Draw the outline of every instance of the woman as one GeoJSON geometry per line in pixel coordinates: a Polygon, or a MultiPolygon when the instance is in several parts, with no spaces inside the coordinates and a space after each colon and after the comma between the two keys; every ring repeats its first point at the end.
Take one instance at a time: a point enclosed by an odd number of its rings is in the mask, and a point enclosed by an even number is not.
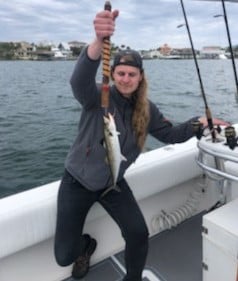
{"type": "MultiPolygon", "coordinates": [[[[106,153],[103,143],[103,111],[100,103],[101,95],[101,86],[96,84],[95,77],[99,66],[104,38],[113,34],[115,27],[115,19],[120,12],[116,11],[103,11],[97,14],[94,23],[96,37],[94,41],[82,51],[75,68],[71,80],[71,85],[75,98],[82,104],[82,112],[79,127],[78,135],[68,154],[65,165],[65,172],[59,189],[57,223],[55,241],[55,254],[57,262],[63,267],[74,263],[72,274],[74,278],[83,278],[88,271],[90,258],[95,250],[97,242],[87,234],[82,235],[86,216],[91,206],[97,201],[102,205],[119,226],[126,244],[125,249],[125,263],[127,271],[123,281],[142,281],[142,273],[146,260],[148,248],[148,230],[142,213],[126,181],[123,176],[126,170],[136,159],[142,150],[148,133],[152,135],[159,140],[168,143],[184,142],[194,135],[191,121],[198,120],[206,126],[206,118],[194,118],[180,125],[175,127],[167,120],[163,116],[156,106],[147,97],[147,84],[140,55],[135,51],[131,50],[119,52],[114,59],[111,75],[114,85],[110,87],[110,103],[109,112],[113,113],[117,128],[120,133],[119,137],[122,154],[128,159],[121,163],[117,184],[120,188],[120,192],[112,190],[102,197],[103,192],[112,184],[111,172],[108,165],[105,161],[106,153]]],[[[226,123],[214,118],[214,123],[227,125],[226,123]]]]}

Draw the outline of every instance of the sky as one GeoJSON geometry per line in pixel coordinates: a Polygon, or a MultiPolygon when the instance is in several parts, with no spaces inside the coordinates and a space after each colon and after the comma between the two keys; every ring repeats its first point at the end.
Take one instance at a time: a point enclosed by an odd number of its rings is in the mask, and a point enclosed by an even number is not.
{"type": "MultiPolygon", "coordinates": [[[[61,42],[77,41],[90,43],[94,38],[93,20],[97,12],[103,10],[104,1],[98,0],[7,0],[0,0],[0,24],[1,28],[0,37],[0,42],[13,42],[26,41],[30,43],[51,42],[57,45],[61,42]]],[[[180,0],[111,0],[112,9],[118,9],[120,14],[116,21],[116,29],[111,41],[118,46],[124,45],[137,50],[146,50],[158,48],[165,43],[174,48],[190,47],[186,27],[177,28],[177,25],[184,24],[184,20],[180,0]]],[[[221,1],[212,0],[210,1],[184,0],[184,4],[195,49],[200,49],[205,46],[219,46],[224,47],[228,46],[227,34],[223,16],[214,18],[214,15],[223,15],[222,5],[221,1]]],[[[225,3],[233,46],[238,44],[238,26],[237,22],[238,8],[238,0],[234,0],[225,3]]]]}

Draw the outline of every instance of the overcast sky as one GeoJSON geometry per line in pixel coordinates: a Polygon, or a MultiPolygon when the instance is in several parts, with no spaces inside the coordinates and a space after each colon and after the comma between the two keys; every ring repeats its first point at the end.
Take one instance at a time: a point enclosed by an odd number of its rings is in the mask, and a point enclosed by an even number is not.
{"type": "MultiPolygon", "coordinates": [[[[88,43],[94,38],[94,32],[92,23],[96,13],[103,9],[104,1],[94,0],[0,0],[0,24],[1,28],[0,37],[0,42],[19,41],[24,41],[38,43],[42,41],[51,41],[57,44],[60,42],[67,42],[76,40],[88,43]]],[[[111,0],[112,8],[120,10],[120,15],[117,21],[116,31],[111,40],[116,45],[125,45],[135,49],[150,49],[157,48],[165,43],[173,47],[190,47],[185,27],[177,28],[178,25],[184,23],[180,0],[111,0]]],[[[206,1],[184,0],[184,3],[194,43],[195,48],[200,49],[204,46],[213,45],[223,46],[228,46],[226,31],[223,17],[214,18],[214,15],[223,14],[221,1],[206,1]]],[[[233,45],[238,45],[238,26],[237,22],[238,10],[238,0],[231,2],[226,2],[226,6],[232,41],[233,45]]]]}

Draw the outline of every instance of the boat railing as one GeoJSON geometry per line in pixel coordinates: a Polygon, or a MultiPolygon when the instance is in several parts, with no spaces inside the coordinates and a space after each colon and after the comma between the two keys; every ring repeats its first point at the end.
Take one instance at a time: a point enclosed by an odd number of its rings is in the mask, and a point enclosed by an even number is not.
{"type": "Polygon", "coordinates": [[[197,146],[199,151],[198,156],[196,160],[197,164],[207,173],[207,175],[216,180],[227,180],[230,182],[238,182],[238,147],[237,143],[238,127],[238,123],[231,126],[233,127],[221,128],[219,135],[218,133],[215,143],[212,139],[210,135],[204,136],[197,142],[197,146]],[[228,128],[232,128],[232,132],[234,136],[232,140],[232,147],[230,144],[231,139],[228,140],[226,132],[228,128]]]}

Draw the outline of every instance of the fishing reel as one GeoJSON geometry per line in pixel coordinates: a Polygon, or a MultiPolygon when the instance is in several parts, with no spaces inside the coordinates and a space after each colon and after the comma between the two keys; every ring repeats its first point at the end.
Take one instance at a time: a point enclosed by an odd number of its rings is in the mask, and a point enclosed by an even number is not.
{"type": "Polygon", "coordinates": [[[193,130],[198,140],[200,140],[203,135],[204,130],[203,125],[201,122],[197,121],[193,121],[192,124],[193,130]]]}
{"type": "Polygon", "coordinates": [[[238,137],[236,136],[236,132],[234,127],[233,126],[229,126],[225,128],[225,133],[226,141],[225,145],[229,146],[229,148],[233,150],[234,148],[238,146],[238,137]]]}
{"type": "MultiPolygon", "coordinates": [[[[226,145],[232,150],[234,150],[238,145],[238,137],[237,137],[235,128],[233,126],[229,126],[224,129],[224,135],[226,142],[223,144],[226,145]]],[[[203,132],[208,128],[204,128],[202,123],[201,123],[198,121],[193,121],[192,123],[193,129],[198,140],[200,140],[203,136],[207,136],[208,135],[203,132]]],[[[215,132],[214,136],[216,133],[221,134],[222,130],[220,126],[218,126],[213,128],[213,129],[215,132]]],[[[216,135],[213,141],[214,142],[221,142],[224,140],[216,137],[216,135]]]]}
{"type": "MultiPolygon", "coordinates": [[[[198,140],[200,140],[202,136],[207,136],[207,133],[204,132],[209,128],[202,126],[204,125],[200,122],[198,121],[194,121],[192,122],[193,130],[198,140]]],[[[212,133],[213,137],[215,132],[216,133],[220,134],[221,132],[221,127],[219,126],[215,126],[217,127],[213,127],[213,131],[212,133]]]]}

